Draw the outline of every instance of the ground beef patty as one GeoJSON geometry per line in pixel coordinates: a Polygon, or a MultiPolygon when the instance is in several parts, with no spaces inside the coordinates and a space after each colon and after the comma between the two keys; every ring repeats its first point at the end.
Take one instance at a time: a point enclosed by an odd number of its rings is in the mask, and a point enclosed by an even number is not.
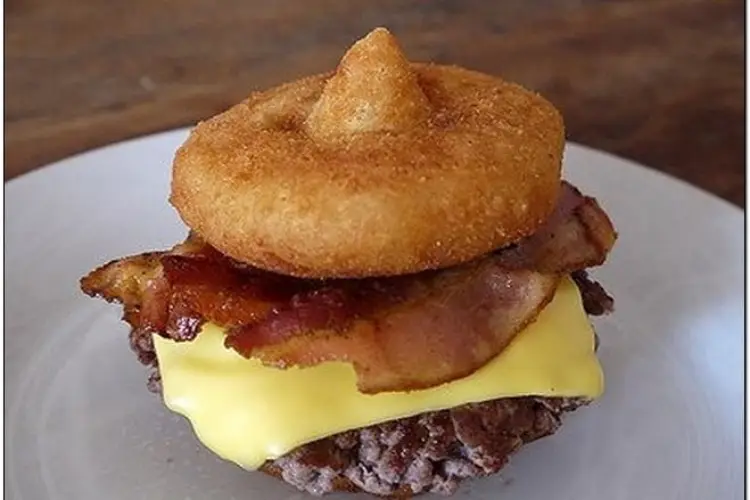
{"type": "MultiPolygon", "coordinates": [[[[500,399],[401,419],[346,432],[304,445],[277,460],[266,462],[261,470],[316,496],[335,491],[360,491],[383,496],[406,497],[427,492],[452,494],[463,479],[483,476],[497,472],[506,464],[513,453],[525,444],[553,433],[560,427],[562,414],[587,404],[583,399],[530,397],[500,399]]],[[[602,287],[582,271],[572,276],[581,290],[587,314],[599,315],[612,309],[612,300],[602,287]]],[[[160,379],[150,335],[130,335],[131,346],[141,362],[153,368],[148,385],[150,391],[161,392],[160,379]]]]}
{"type": "Polygon", "coordinates": [[[585,401],[560,398],[544,398],[524,397],[502,399],[406,418],[344,433],[302,446],[287,455],[265,465],[263,470],[311,494],[320,495],[336,490],[363,491],[377,495],[405,497],[424,492],[452,494],[461,480],[496,473],[507,463],[511,454],[524,444],[553,433],[560,427],[560,415],[579,406],[585,401]]]}

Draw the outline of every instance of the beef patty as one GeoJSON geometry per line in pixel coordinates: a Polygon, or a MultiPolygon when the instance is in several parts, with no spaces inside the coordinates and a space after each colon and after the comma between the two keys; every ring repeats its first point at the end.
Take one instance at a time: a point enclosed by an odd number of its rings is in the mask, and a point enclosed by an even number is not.
{"type": "MultiPolygon", "coordinates": [[[[518,397],[499,399],[400,419],[342,433],[304,445],[275,460],[266,462],[261,470],[313,495],[321,495],[334,491],[360,491],[376,495],[404,498],[421,493],[452,494],[463,479],[491,475],[504,467],[513,453],[525,444],[552,434],[560,427],[562,415],[589,402],[578,398],[518,397]]],[[[591,280],[585,271],[573,273],[573,278],[581,291],[586,312],[590,315],[599,315],[612,310],[613,300],[597,282],[591,280]]],[[[150,335],[131,333],[131,346],[141,362],[153,368],[147,386],[152,392],[161,393],[160,376],[150,335]]]]}

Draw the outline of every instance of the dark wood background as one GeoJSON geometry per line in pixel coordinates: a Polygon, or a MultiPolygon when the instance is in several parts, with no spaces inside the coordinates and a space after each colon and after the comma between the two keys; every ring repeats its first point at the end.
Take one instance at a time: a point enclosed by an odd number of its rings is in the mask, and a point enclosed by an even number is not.
{"type": "Polygon", "coordinates": [[[114,141],[190,124],[224,109],[251,91],[310,73],[331,69],[346,48],[378,24],[392,29],[412,59],[452,63],[500,75],[542,92],[564,112],[570,140],[631,158],[684,179],[743,207],[745,186],[744,19],[742,0],[382,0],[378,1],[324,0],[250,1],[246,0],[11,0],[5,2],[5,147],[6,179],[65,156],[114,141]]]}

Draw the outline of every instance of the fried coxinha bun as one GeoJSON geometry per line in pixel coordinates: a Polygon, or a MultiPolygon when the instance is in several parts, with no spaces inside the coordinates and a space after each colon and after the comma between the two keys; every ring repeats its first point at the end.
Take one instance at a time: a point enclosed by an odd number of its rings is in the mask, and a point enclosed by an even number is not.
{"type": "Polygon", "coordinates": [[[223,113],[196,126],[175,157],[170,200],[186,224],[226,256],[269,270],[298,277],[341,278],[394,275],[446,267],[470,260],[533,233],[550,214],[558,197],[564,136],[562,119],[554,107],[541,96],[502,79],[456,67],[407,62],[392,34],[378,28],[350,48],[334,73],[314,76],[255,94],[223,113]]]}

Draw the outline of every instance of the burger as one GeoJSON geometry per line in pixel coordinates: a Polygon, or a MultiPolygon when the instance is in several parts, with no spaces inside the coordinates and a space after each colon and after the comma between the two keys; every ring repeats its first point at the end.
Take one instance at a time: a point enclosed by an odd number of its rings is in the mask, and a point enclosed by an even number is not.
{"type": "Polygon", "coordinates": [[[587,273],[588,268],[603,264],[617,236],[600,204],[560,178],[565,132],[559,112],[542,96],[499,78],[453,66],[409,62],[391,33],[380,27],[349,48],[334,72],[313,76],[260,92],[194,128],[173,159],[170,202],[189,229],[186,239],[171,249],[122,258],[99,267],[80,281],[84,293],[122,304],[133,351],[151,371],[148,387],[162,396],[167,407],[189,419],[199,439],[216,454],[249,470],[262,470],[316,496],[334,491],[361,491],[376,495],[403,497],[425,492],[452,494],[461,480],[497,473],[521,446],[557,431],[563,415],[596,399],[603,392],[603,372],[596,356],[596,336],[588,318],[611,311],[613,299],[587,273]]]}

